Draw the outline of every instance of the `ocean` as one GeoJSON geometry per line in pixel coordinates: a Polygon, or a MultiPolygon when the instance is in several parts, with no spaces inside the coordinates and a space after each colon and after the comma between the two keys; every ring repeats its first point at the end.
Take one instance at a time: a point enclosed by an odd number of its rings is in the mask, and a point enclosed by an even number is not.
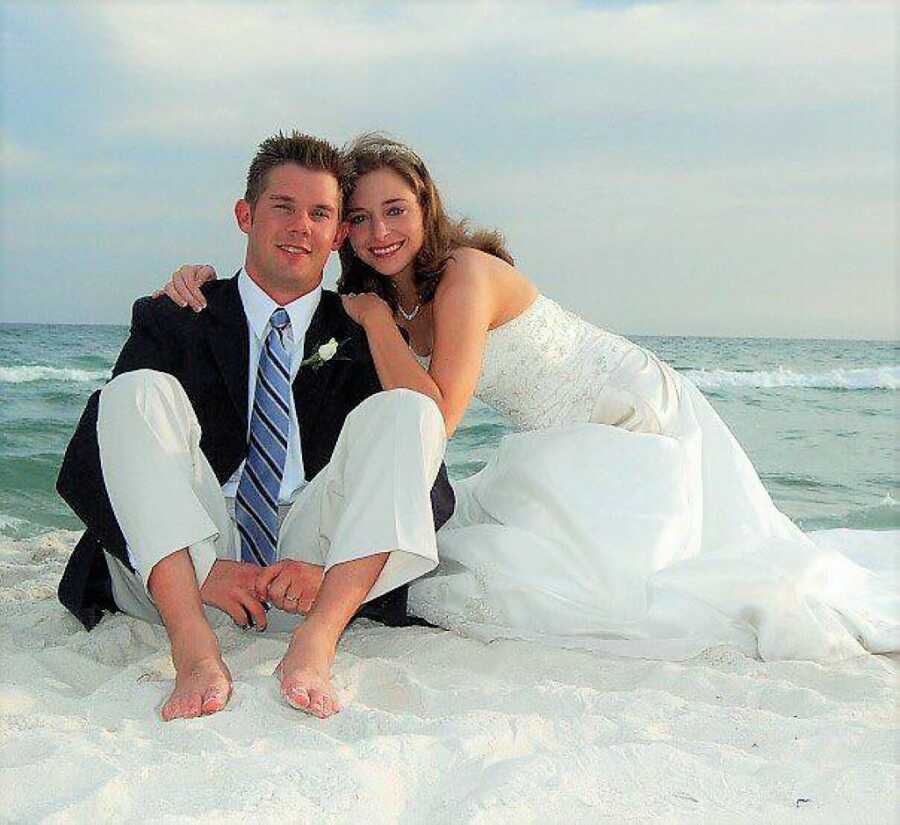
{"type": "MultiPolygon", "coordinates": [[[[804,530],[844,527],[856,529],[900,529],[900,436],[898,397],[900,386],[900,343],[879,341],[755,339],[637,336],[633,339],[648,347],[699,386],[745,448],[777,505],[804,530]]],[[[62,455],[89,394],[103,384],[128,333],[125,326],[1,324],[0,337],[0,538],[22,539],[61,529],[79,529],[82,525],[55,494],[54,486],[62,455]]],[[[475,400],[448,447],[447,462],[452,478],[462,478],[480,469],[511,426],[497,413],[475,400]]]]}

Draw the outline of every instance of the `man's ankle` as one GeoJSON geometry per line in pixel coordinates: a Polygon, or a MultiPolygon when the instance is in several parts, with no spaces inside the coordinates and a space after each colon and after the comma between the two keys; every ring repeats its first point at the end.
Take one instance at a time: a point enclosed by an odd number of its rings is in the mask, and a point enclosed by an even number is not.
{"type": "Polygon", "coordinates": [[[172,656],[176,669],[187,660],[221,656],[217,637],[207,621],[204,619],[199,622],[192,623],[188,626],[182,626],[175,628],[167,628],[171,646],[172,656]]]}
{"type": "Polygon", "coordinates": [[[322,640],[328,640],[336,647],[339,639],[346,627],[346,623],[342,623],[338,621],[331,620],[327,617],[317,615],[313,610],[294,631],[292,635],[296,636],[299,635],[306,636],[314,633],[316,637],[322,640]]]}

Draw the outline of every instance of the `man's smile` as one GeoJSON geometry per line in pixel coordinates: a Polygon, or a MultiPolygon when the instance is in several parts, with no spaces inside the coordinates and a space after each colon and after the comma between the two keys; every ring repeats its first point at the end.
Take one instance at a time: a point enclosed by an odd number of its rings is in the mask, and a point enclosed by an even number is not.
{"type": "Polygon", "coordinates": [[[276,244],[276,247],[282,251],[294,256],[295,255],[302,255],[311,254],[312,250],[308,247],[298,246],[286,244],[276,244]]]}

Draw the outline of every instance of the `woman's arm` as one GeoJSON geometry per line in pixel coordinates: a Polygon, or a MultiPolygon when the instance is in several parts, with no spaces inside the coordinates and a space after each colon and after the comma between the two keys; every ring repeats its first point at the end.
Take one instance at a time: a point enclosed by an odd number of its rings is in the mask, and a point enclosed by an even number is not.
{"type": "Polygon", "coordinates": [[[385,389],[404,387],[423,393],[435,401],[443,414],[448,437],[455,431],[469,404],[481,372],[481,361],[487,332],[493,313],[494,296],[490,286],[490,279],[469,271],[467,266],[451,262],[434,298],[432,309],[433,337],[434,341],[430,370],[423,369],[404,340],[387,305],[374,295],[344,296],[344,303],[348,313],[364,327],[379,378],[385,389]]]}

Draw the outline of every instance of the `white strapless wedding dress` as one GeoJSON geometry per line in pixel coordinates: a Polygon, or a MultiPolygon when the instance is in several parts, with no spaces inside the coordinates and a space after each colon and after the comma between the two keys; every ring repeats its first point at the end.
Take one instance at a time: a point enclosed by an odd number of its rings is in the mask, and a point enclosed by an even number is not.
{"type": "Polygon", "coordinates": [[[441,563],[436,572],[410,585],[409,611],[437,625],[486,640],[501,638],[534,639],[616,655],[685,659],[717,644],[731,644],[766,659],[793,658],[825,660],[900,649],[900,589],[891,571],[866,569],[865,559],[817,546],[775,507],[742,448],[700,392],[651,353],[628,340],[595,327],[542,296],[520,316],[489,333],[476,397],[507,415],[522,431],[505,437],[496,453],[479,473],[456,484],[457,512],[438,534],[441,563]]]}

